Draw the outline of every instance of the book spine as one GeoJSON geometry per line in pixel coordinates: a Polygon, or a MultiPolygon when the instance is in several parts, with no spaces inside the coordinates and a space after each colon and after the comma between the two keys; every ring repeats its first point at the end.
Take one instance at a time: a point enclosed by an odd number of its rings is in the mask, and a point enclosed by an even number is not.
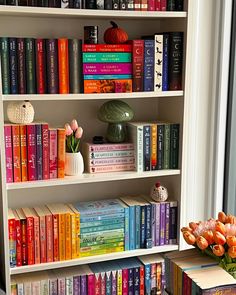
{"type": "Polygon", "coordinates": [[[95,280],[95,295],[101,295],[101,277],[100,273],[96,273],[94,274],[95,280]]]}
{"type": "Polygon", "coordinates": [[[85,3],[85,4],[86,7],[84,8],[89,9],[96,9],[96,0],[86,0],[85,3]]]}
{"type": "Polygon", "coordinates": [[[37,216],[33,218],[34,228],[34,250],[35,258],[34,262],[35,264],[39,264],[40,262],[40,243],[41,245],[40,236],[40,231],[39,216],[38,218],[37,216]]]}
{"type": "Polygon", "coordinates": [[[112,0],[104,0],[104,10],[112,10],[112,0]]]}
{"type": "Polygon", "coordinates": [[[143,159],[144,157],[143,162],[144,166],[143,167],[143,171],[150,171],[150,160],[151,142],[151,129],[149,125],[145,125],[147,126],[143,126],[143,159]]]}
{"type": "Polygon", "coordinates": [[[105,53],[98,52],[92,53],[85,52],[84,54],[83,52],[83,62],[86,63],[110,63],[108,62],[116,63],[114,62],[122,63],[126,63],[126,62],[130,63],[131,61],[131,53],[122,53],[116,52],[118,53],[113,53],[109,52],[105,53]]]}
{"type": "Polygon", "coordinates": [[[170,124],[165,124],[164,127],[164,169],[169,169],[170,167],[170,124]]]}
{"type": "Polygon", "coordinates": [[[36,132],[34,123],[29,125],[27,125],[27,143],[28,161],[28,178],[30,181],[37,180],[36,161],[36,132]]]}
{"type": "Polygon", "coordinates": [[[46,223],[45,216],[40,216],[39,220],[40,226],[40,234],[39,232],[40,240],[40,257],[41,263],[43,263],[47,262],[47,244],[46,237],[47,239],[46,232],[46,223]]]}
{"type": "Polygon", "coordinates": [[[124,228],[125,223],[121,219],[120,223],[115,224],[111,224],[102,226],[92,227],[81,228],[81,234],[96,232],[109,230],[118,229],[124,228]]]}
{"type": "Polygon", "coordinates": [[[49,94],[56,94],[59,92],[58,83],[58,60],[57,47],[57,43],[56,39],[50,39],[46,40],[46,49],[47,55],[46,53],[47,59],[47,74],[48,90],[49,94]]]}
{"type": "Polygon", "coordinates": [[[20,125],[20,145],[21,163],[21,181],[27,181],[28,179],[28,172],[27,155],[27,133],[26,126],[24,125],[20,125]]]}
{"type": "Polygon", "coordinates": [[[2,88],[3,94],[10,94],[11,92],[10,81],[9,62],[9,42],[8,38],[4,37],[3,37],[1,38],[0,39],[1,43],[0,44],[1,61],[2,77],[2,88]]]}
{"type": "Polygon", "coordinates": [[[87,276],[86,275],[82,275],[81,278],[81,295],[87,295],[87,276]]]}
{"type": "Polygon", "coordinates": [[[89,167],[88,173],[100,173],[105,172],[122,171],[133,171],[135,167],[134,164],[125,164],[121,165],[117,165],[101,166],[97,166],[89,167]]]}
{"type": "MultiPolygon", "coordinates": [[[[157,294],[161,294],[163,289],[161,288],[163,287],[162,284],[162,264],[163,264],[162,262],[158,262],[155,267],[156,268],[156,272],[157,286],[157,294]]],[[[182,292],[181,293],[182,295],[182,292]]]]}
{"type": "Polygon", "coordinates": [[[168,34],[164,34],[163,37],[163,67],[162,84],[162,91],[167,91],[169,86],[168,76],[169,72],[168,73],[169,69],[169,36],[168,34]]]}
{"type": "Polygon", "coordinates": [[[173,169],[178,169],[178,165],[179,147],[179,124],[171,124],[170,127],[170,168],[173,169]]]}
{"type": "MultiPolygon", "coordinates": [[[[56,222],[54,223],[54,218],[51,214],[45,216],[46,226],[46,252],[47,262],[52,262],[54,259],[54,255],[53,251],[55,246],[55,249],[59,249],[57,247],[58,243],[57,245],[54,245],[54,241],[56,242],[58,238],[57,229],[58,229],[57,226],[56,222]],[[53,235],[53,234],[55,234],[55,240],[53,235]],[[56,225],[54,229],[54,224],[55,224],[56,225]]],[[[57,255],[58,251],[56,254],[57,255]]]]}
{"type": "MultiPolygon", "coordinates": [[[[84,75],[83,78],[85,80],[127,80],[132,79],[132,75],[130,74],[126,75],[84,75]]],[[[105,145],[107,144],[102,144],[105,145]]]]}
{"type": "Polygon", "coordinates": [[[37,0],[37,6],[40,7],[49,7],[49,1],[47,0],[37,0]]]}
{"type": "Polygon", "coordinates": [[[176,6],[175,3],[176,5],[176,0],[168,0],[167,3],[167,10],[170,11],[175,11],[176,10],[176,6]]]}
{"type": "Polygon", "coordinates": [[[61,94],[65,94],[69,93],[69,69],[68,50],[68,39],[58,39],[58,58],[59,82],[59,93],[61,94]]]}
{"type": "Polygon", "coordinates": [[[97,159],[110,158],[127,157],[133,157],[134,155],[134,151],[132,150],[129,150],[125,151],[119,151],[103,152],[93,152],[89,153],[88,157],[91,159],[97,159]]]}
{"type": "Polygon", "coordinates": [[[161,0],[155,0],[155,10],[157,11],[161,11],[161,0]]]}
{"type": "Polygon", "coordinates": [[[147,11],[148,9],[148,0],[141,0],[141,11],[147,11]]]}
{"type": "Polygon", "coordinates": [[[12,183],[13,181],[13,154],[12,139],[12,135],[11,126],[9,125],[5,125],[4,128],[4,134],[5,150],[6,168],[6,182],[8,183],[12,183]]]}
{"type": "Polygon", "coordinates": [[[99,221],[103,221],[109,219],[107,218],[111,218],[111,214],[112,214],[112,218],[116,219],[117,218],[124,218],[124,213],[114,213],[114,212],[110,214],[104,214],[104,212],[100,213],[104,215],[98,216],[100,215],[94,215],[93,213],[93,216],[84,216],[86,217],[81,216],[80,219],[81,223],[90,222],[97,221],[95,222],[99,221]]]}
{"type": "Polygon", "coordinates": [[[67,277],[65,279],[66,290],[65,291],[67,292],[64,292],[68,295],[73,295],[73,277],[71,276],[67,277]]]}
{"type": "Polygon", "coordinates": [[[63,129],[59,129],[58,132],[57,137],[58,135],[58,162],[57,164],[58,170],[57,172],[58,178],[64,178],[65,174],[65,130],[63,129]]]}
{"type": "Polygon", "coordinates": [[[133,90],[134,92],[138,92],[143,91],[143,80],[144,60],[144,40],[133,40],[133,53],[132,57],[133,75],[133,90]]]}
{"type": "Polygon", "coordinates": [[[26,92],[26,74],[25,55],[25,46],[24,39],[22,38],[17,38],[17,55],[18,59],[17,63],[18,67],[18,86],[19,94],[25,94],[26,92]]]}
{"type": "Polygon", "coordinates": [[[183,4],[183,0],[175,0],[175,2],[176,8],[175,6],[176,11],[183,11],[183,7],[184,9],[183,4]]]}
{"type": "Polygon", "coordinates": [[[166,11],[167,9],[167,0],[161,0],[161,11],[166,11]]]}
{"type": "Polygon", "coordinates": [[[62,295],[66,294],[66,279],[64,278],[58,278],[57,282],[58,286],[58,291],[57,295],[62,295]]]}
{"type": "Polygon", "coordinates": [[[27,226],[27,240],[28,258],[28,265],[33,265],[35,263],[34,240],[34,221],[33,217],[28,217],[26,218],[27,226]]]}
{"type": "Polygon", "coordinates": [[[141,232],[140,244],[140,248],[146,248],[145,239],[146,234],[145,232],[146,228],[145,224],[146,226],[146,219],[145,210],[145,206],[141,206],[141,220],[140,224],[141,232]]]}
{"type": "Polygon", "coordinates": [[[22,236],[21,231],[21,223],[19,219],[16,219],[15,222],[16,239],[16,266],[22,266],[22,249],[21,234],[22,236]]]}
{"type": "Polygon", "coordinates": [[[157,152],[158,164],[158,168],[159,170],[164,168],[164,125],[159,125],[158,123],[157,128],[157,141],[158,139],[157,146],[157,152]]]}
{"type": "Polygon", "coordinates": [[[49,165],[50,179],[58,178],[57,177],[57,130],[55,129],[49,129],[49,165]]]}
{"type": "Polygon", "coordinates": [[[161,288],[163,293],[163,290],[166,290],[166,276],[165,265],[165,261],[162,261],[161,264],[161,288]]]}
{"type": "Polygon", "coordinates": [[[145,294],[147,294],[151,295],[151,266],[152,265],[148,264],[146,265],[145,266],[145,294]]]}
{"type": "Polygon", "coordinates": [[[39,294],[40,292],[40,281],[33,281],[31,282],[32,294],[39,294]]]}
{"type": "Polygon", "coordinates": [[[89,160],[89,166],[97,166],[114,165],[132,164],[134,164],[134,157],[122,157],[124,158],[119,158],[101,159],[95,159],[89,160]]]}
{"type": "Polygon", "coordinates": [[[82,51],[85,52],[132,52],[132,46],[128,44],[83,44],[82,51]]]}
{"type": "Polygon", "coordinates": [[[107,144],[97,145],[89,145],[88,147],[88,151],[91,152],[103,152],[116,151],[133,150],[134,146],[135,145],[131,144],[127,143],[128,144],[113,144],[105,145],[107,144]]]}
{"type": "Polygon", "coordinates": [[[112,63],[106,62],[108,63],[84,63],[83,66],[83,74],[87,75],[90,74],[107,75],[112,74],[110,75],[119,74],[131,74],[132,72],[132,64],[130,63],[112,63]]]}
{"type": "Polygon", "coordinates": [[[24,220],[21,220],[21,233],[22,237],[21,235],[22,251],[22,265],[27,265],[28,263],[28,253],[27,236],[27,224],[26,219],[22,219],[24,220]]]}
{"type": "Polygon", "coordinates": [[[68,41],[69,47],[69,66],[70,76],[69,74],[70,80],[70,93],[79,93],[80,91],[80,87],[79,82],[81,77],[79,77],[80,60],[79,55],[80,48],[79,47],[79,40],[77,39],[71,39],[68,41]]]}
{"type": "Polygon", "coordinates": [[[151,221],[152,219],[151,226],[151,231],[152,233],[151,232],[152,238],[152,244],[153,248],[155,246],[156,236],[156,204],[152,204],[151,207],[151,221]]]}
{"type": "Polygon", "coordinates": [[[116,271],[111,271],[111,294],[113,295],[117,295],[117,282],[116,271]]]}
{"type": "Polygon", "coordinates": [[[128,271],[129,276],[128,283],[128,293],[129,295],[133,295],[134,293],[134,279],[133,272],[133,268],[130,268],[128,271]]]}
{"type": "Polygon", "coordinates": [[[130,237],[130,250],[134,250],[135,248],[135,229],[136,231],[135,226],[135,206],[131,206],[129,207],[130,215],[130,223],[129,227],[130,237]]]}
{"type": "Polygon", "coordinates": [[[42,125],[42,152],[43,158],[42,156],[43,166],[43,179],[45,180],[50,178],[49,169],[49,136],[48,125],[49,124],[45,123],[43,124],[42,125]]]}
{"type": "Polygon", "coordinates": [[[155,246],[159,246],[160,244],[160,203],[156,203],[156,236],[155,234],[156,239],[155,246]]]}
{"type": "Polygon", "coordinates": [[[66,256],[66,238],[65,240],[66,232],[66,227],[65,214],[59,214],[59,260],[61,261],[65,260],[66,256]]]}
{"type": "Polygon", "coordinates": [[[106,93],[123,92],[127,93],[128,92],[132,92],[132,79],[128,79],[126,80],[84,80],[84,93],[106,93]]]}
{"type": "Polygon", "coordinates": [[[111,271],[107,271],[105,275],[106,283],[106,295],[111,295],[112,293],[112,289],[111,291],[112,287],[111,275],[111,271]]]}
{"type": "Polygon", "coordinates": [[[160,293],[157,293],[157,280],[156,265],[154,262],[152,265],[151,263],[151,295],[158,294],[160,293]]]}
{"type": "Polygon", "coordinates": [[[141,265],[140,268],[140,295],[145,295],[145,270],[143,265],[141,265]]]}
{"type": "Polygon", "coordinates": [[[126,268],[124,269],[122,269],[122,295],[128,295],[128,269],[126,268]]]}
{"type": "Polygon", "coordinates": [[[46,81],[45,77],[46,73],[45,56],[45,47],[44,40],[42,39],[37,39],[35,40],[36,56],[36,70],[37,92],[38,94],[42,94],[46,93],[46,81]]]}
{"type": "Polygon", "coordinates": [[[133,273],[134,277],[134,295],[140,295],[140,269],[139,267],[135,267],[134,270],[134,275],[133,273]]]}
{"type": "Polygon", "coordinates": [[[73,295],[81,295],[81,290],[80,285],[81,279],[80,281],[80,276],[74,276],[73,281],[73,295]]]}
{"type": "Polygon", "coordinates": [[[104,10],[104,0],[96,0],[96,9],[104,10]]]}
{"type": "Polygon", "coordinates": [[[156,9],[155,4],[156,0],[148,0],[148,11],[155,11],[156,9]]]}
{"type": "Polygon", "coordinates": [[[112,0],[112,10],[119,10],[120,4],[120,0],[112,0]]]}
{"type": "Polygon", "coordinates": [[[120,269],[118,270],[117,271],[117,295],[122,295],[122,270],[120,269]]]}
{"type": "Polygon", "coordinates": [[[75,215],[75,219],[76,235],[76,258],[79,258],[80,256],[80,213],[76,213],[75,215]]]}
{"type": "Polygon", "coordinates": [[[15,267],[16,265],[16,234],[15,219],[8,219],[8,229],[9,247],[9,251],[10,267],[15,267]]]}
{"type": "Polygon", "coordinates": [[[42,128],[41,124],[37,124],[35,125],[36,137],[36,160],[37,174],[37,178],[38,180],[42,180],[43,178],[43,157],[42,140],[42,128]]]}
{"type": "Polygon", "coordinates": [[[155,35],[155,57],[154,76],[154,91],[162,91],[162,84],[163,66],[163,35],[155,35]]]}
{"type": "Polygon", "coordinates": [[[135,247],[136,249],[140,249],[140,226],[141,214],[141,210],[140,206],[136,205],[135,208],[135,230],[136,228],[135,233],[135,247]]]}
{"type": "Polygon", "coordinates": [[[177,202],[170,202],[170,214],[169,231],[169,244],[177,244],[177,229],[178,215],[178,211],[177,202]]]}
{"type": "Polygon", "coordinates": [[[57,261],[61,260],[59,258],[59,215],[57,214],[55,215],[53,215],[53,257],[54,257],[53,261],[57,261]]]}
{"type": "Polygon", "coordinates": [[[144,83],[144,91],[154,91],[154,40],[144,40],[144,83]]]}
{"type": "Polygon", "coordinates": [[[9,38],[9,58],[10,76],[10,84],[11,94],[18,94],[18,81],[17,62],[17,45],[16,38],[9,38]]]}
{"type": "Polygon", "coordinates": [[[166,227],[165,223],[166,219],[166,208],[165,203],[160,203],[160,246],[165,245],[165,231],[166,227]]]}
{"type": "Polygon", "coordinates": [[[21,164],[20,145],[20,130],[19,125],[12,125],[12,140],[13,158],[13,170],[14,182],[21,182],[21,164]]]}
{"type": "Polygon", "coordinates": [[[55,279],[50,279],[49,294],[52,295],[57,295],[58,286],[56,277],[55,279]]]}
{"type": "Polygon", "coordinates": [[[128,208],[125,208],[125,223],[124,227],[125,239],[125,251],[128,251],[129,250],[130,240],[129,232],[130,230],[129,224],[130,212],[130,207],[126,207],[128,208]]]}
{"type": "Polygon", "coordinates": [[[86,294],[91,295],[95,295],[95,276],[94,274],[90,274],[87,276],[88,284],[88,291],[87,289],[88,293],[86,294]]]}
{"type": "Polygon", "coordinates": [[[35,65],[35,52],[34,39],[32,38],[26,38],[25,41],[26,59],[26,84],[27,94],[32,94],[36,93],[36,84],[35,65]]]}
{"type": "Polygon", "coordinates": [[[141,1],[143,0],[134,0],[134,10],[136,11],[140,11],[141,9],[141,1]]]}
{"type": "Polygon", "coordinates": [[[166,216],[165,225],[166,225],[165,232],[165,245],[168,245],[169,243],[169,235],[170,219],[170,203],[168,202],[166,202],[166,209],[165,207],[166,212],[166,216]]]}
{"type": "Polygon", "coordinates": [[[158,159],[157,158],[157,126],[156,124],[152,124],[151,127],[151,170],[157,170],[158,159]]]}
{"type": "Polygon", "coordinates": [[[76,214],[71,214],[71,257],[72,259],[76,259],[77,257],[77,243],[76,239],[79,234],[78,232],[77,234],[76,221],[76,214]]]}
{"type": "Polygon", "coordinates": [[[135,160],[136,164],[136,168],[138,172],[142,172],[143,170],[143,126],[138,126],[137,129],[137,137],[136,158],[135,160]]]}
{"type": "Polygon", "coordinates": [[[106,295],[106,281],[105,272],[101,272],[101,291],[100,295],[106,295]]]}
{"type": "Polygon", "coordinates": [[[169,90],[181,90],[182,88],[182,73],[183,53],[183,33],[181,32],[171,32],[173,33],[169,33],[169,90]]]}
{"type": "Polygon", "coordinates": [[[74,3],[74,8],[77,9],[82,9],[82,1],[80,0],[75,0],[74,3]]]}
{"type": "MultiPolygon", "coordinates": [[[[45,280],[41,280],[40,282],[40,286],[41,294],[44,295],[49,295],[49,282],[46,278],[45,280]]],[[[24,295],[24,294],[25,293],[21,294],[24,295]]],[[[62,294],[64,295],[64,293],[62,294]]]]}
{"type": "Polygon", "coordinates": [[[82,240],[81,245],[81,249],[90,248],[89,251],[96,250],[103,248],[99,246],[109,245],[108,246],[111,247],[110,245],[117,245],[114,247],[119,247],[124,245],[124,237],[123,235],[117,238],[115,237],[111,239],[107,238],[108,239],[103,239],[101,243],[98,239],[98,241],[90,241],[82,240]],[[96,248],[96,246],[98,246],[101,248],[96,248]]]}
{"type": "Polygon", "coordinates": [[[6,0],[6,3],[7,5],[16,6],[17,4],[16,0],[6,0]]]}
{"type": "Polygon", "coordinates": [[[134,0],[126,0],[126,5],[127,9],[125,10],[130,10],[128,11],[133,10],[134,10],[134,0]]]}
{"type": "Polygon", "coordinates": [[[38,1],[36,0],[28,0],[27,4],[29,4],[26,6],[37,7],[38,3],[38,1]]]}
{"type": "Polygon", "coordinates": [[[71,260],[72,258],[72,242],[71,237],[72,233],[71,228],[71,215],[69,214],[65,214],[65,259],[67,260],[71,260]]]}
{"type": "Polygon", "coordinates": [[[152,246],[152,206],[150,205],[146,205],[145,208],[145,218],[146,222],[145,227],[145,244],[146,248],[152,248],[153,244],[152,246]]]}

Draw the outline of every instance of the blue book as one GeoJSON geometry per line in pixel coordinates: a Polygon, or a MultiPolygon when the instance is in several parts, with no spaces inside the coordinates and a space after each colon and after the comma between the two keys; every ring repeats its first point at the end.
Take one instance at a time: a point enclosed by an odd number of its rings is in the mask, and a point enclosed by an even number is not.
{"type": "Polygon", "coordinates": [[[43,178],[43,159],[42,142],[42,125],[40,124],[35,124],[36,136],[36,160],[37,178],[38,180],[42,180],[43,178]]]}
{"type": "Polygon", "coordinates": [[[163,169],[164,167],[164,125],[162,124],[157,124],[157,155],[158,161],[157,165],[158,170],[163,169]]]}
{"type": "Polygon", "coordinates": [[[170,201],[170,209],[169,232],[169,244],[177,244],[177,229],[178,211],[178,205],[177,201],[170,201]]]}
{"type": "Polygon", "coordinates": [[[145,206],[141,206],[141,222],[140,226],[141,230],[140,237],[141,235],[140,247],[142,248],[146,248],[145,245],[145,236],[146,236],[145,232],[146,228],[145,227],[146,223],[145,216],[146,218],[145,213],[145,206]]]}
{"type": "Polygon", "coordinates": [[[139,205],[136,205],[135,208],[135,222],[136,226],[135,224],[136,229],[135,242],[135,247],[136,249],[140,249],[140,231],[141,215],[141,209],[139,205]]]}
{"type": "Polygon", "coordinates": [[[16,38],[9,38],[9,62],[10,80],[10,88],[11,94],[18,94],[18,81],[17,62],[17,43],[16,38]]]}
{"type": "Polygon", "coordinates": [[[95,216],[90,216],[80,217],[80,221],[81,223],[85,223],[89,222],[98,221],[111,220],[113,218],[124,218],[124,213],[116,213],[112,214],[107,214],[95,216]]]}
{"type": "Polygon", "coordinates": [[[135,268],[134,266],[133,272],[134,288],[134,295],[139,295],[140,293],[140,266],[136,266],[135,268]]]}
{"type": "Polygon", "coordinates": [[[168,91],[169,89],[168,85],[169,83],[168,73],[169,69],[168,60],[169,62],[169,34],[163,34],[163,60],[162,77],[162,91],[168,91]]]}
{"type": "Polygon", "coordinates": [[[135,225],[135,206],[131,206],[129,207],[130,209],[130,223],[129,227],[130,239],[130,250],[134,250],[135,248],[135,230],[136,232],[135,225]]]}
{"type": "Polygon", "coordinates": [[[152,170],[150,168],[151,143],[151,129],[150,125],[147,125],[143,126],[143,157],[144,157],[143,162],[144,168],[143,166],[144,171],[148,171],[152,170]]]}
{"type": "Polygon", "coordinates": [[[81,291],[81,295],[86,295],[87,293],[87,276],[86,275],[82,275],[81,278],[81,286],[80,287],[81,291]]]}
{"type": "Polygon", "coordinates": [[[128,79],[132,79],[132,75],[128,74],[126,75],[85,75],[83,76],[84,80],[120,80],[124,79],[124,80],[128,79]]]}
{"type": "Polygon", "coordinates": [[[154,91],[154,40],[144,40],[144,91],[154,91]]]}
{"type": "Polygon", "coordinates": [[[125,223],[124,227],[125,237],[125,251],[131,250],[130,249],[130,208],[131,207],[127,206],[125,208],[125,223]]]}
{"type": "Polygon", "coordinates": [[[133,272],[133,268],[129,268],[128,273],[128,293],[129,295],[133,295],[134,293],[134,281],[133,272]]]}
{"type": "Polygon", "coordinates": [[[145,206],[145,244],[146,248],[152,248],[152,208],[151,204],[145,206]]]}

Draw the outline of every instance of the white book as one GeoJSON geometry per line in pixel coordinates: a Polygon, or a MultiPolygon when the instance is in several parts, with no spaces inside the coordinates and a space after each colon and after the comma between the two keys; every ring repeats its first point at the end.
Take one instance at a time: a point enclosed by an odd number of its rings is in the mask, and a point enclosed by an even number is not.
{"type": "Polygon", "coordinates": [[[155,35],[155,51],[154,58],[155,56],[154,75],[154,91],[162,91],[162,83],[163,65],[163,35],[155,35]]]}

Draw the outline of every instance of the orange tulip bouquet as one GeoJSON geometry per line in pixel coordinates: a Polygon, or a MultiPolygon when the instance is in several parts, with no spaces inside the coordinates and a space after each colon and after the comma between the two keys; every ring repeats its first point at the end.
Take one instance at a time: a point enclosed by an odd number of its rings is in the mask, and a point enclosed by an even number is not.
{"type": "Polygon", "coordinates": [[[194,246],[200,250],[207,255],[212,257],[218,261],[220,266],[226,270],[229,273],[236,279],[236,217],[232,215],[227,215],[223,212],[219,212],[218,219],[210,219],[206,221],[201,221],[197,223],[193,222],[190,222],[188,227],[183,227],[181,230],[184,238],[187,243],[194,246]]]}

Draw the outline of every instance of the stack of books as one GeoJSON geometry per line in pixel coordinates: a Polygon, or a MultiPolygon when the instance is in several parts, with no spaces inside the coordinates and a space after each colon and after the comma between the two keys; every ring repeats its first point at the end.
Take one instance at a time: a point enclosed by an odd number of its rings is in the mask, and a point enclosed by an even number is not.
{"type": "Polygon", "coordinates": [[[12,277],[11,284],[11,294],[80,294],[85,295],[118,294],[161,294],[165,287],[165,278],[164,259],[159,255],[152,255],[147,257],[130,258],[97,263],[75,267],[71,267],[64,269],[58,269],[54,271],[46,271],[38,273],[33,273],[26,275],[17,275],[12,277]]]}
{"type": "Polygon", "coordinates": [[[28,181],[43,180],[57,178],[64,178],[65,156],[65,129],[61,128],[54,129],[48,127],[48,123],[32,123],[26,125],[8,124],[4,124],[4,128],[6,163],[6,177],[7,183],[28,181]]]}
{"type": "Polygon", "coordinates": [[[99,45],[83,44],[83,64],[84,86],[84,93],[124,92],[132,92],[132,72],[131,53],[132,49],[131,45],[122,45],[124,44],[115,45],[97,44],[99,45]]]}
{"type": "Polygon", "coordinates": [[[134,170],[134,145],[131,143],[109,144],[111,143],[103,144],[97,144],[85,143],[83,146],[83,154],[87,173],[115,172],[116,171],[130,171],[134,170]]]}

